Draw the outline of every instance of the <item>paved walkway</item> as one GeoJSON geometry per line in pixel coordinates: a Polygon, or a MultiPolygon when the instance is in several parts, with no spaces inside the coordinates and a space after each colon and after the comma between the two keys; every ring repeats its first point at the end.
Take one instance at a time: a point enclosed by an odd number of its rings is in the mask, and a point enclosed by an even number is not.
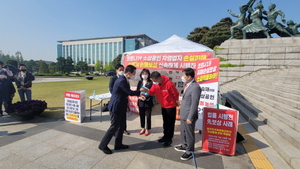
{"type": "MultiPolygon", "coordinates": [[[[99,142],[108,128],[110,123],[110,118],[108,112],[104,112],[102,118],[103,122],[100,122],[100,112],[94,111],[91,121],[87,116],[82,123],[68,122],[62,119],[58,120],[47,119],[42,117],[38,117],[29,121],[19,121],[18,119],[8,116],[5,112],[3,117],[0,117],[0,168],[3,169],[29,168],[27,169],[58,168],[77,168],[81,169],[90,168],[99,169],[97,168],[110,169],[183,169],[194,168],[193,160],[183,161],[179,159],[182,153],[174,150],[174,146],[180,144],[180,136],[179,129],[180,121],[176,121],[175,133],[172,146],[165,148],[157,141],[162,135],[162,118],[159,112],[154,110],[152,117],[152,133],[148,136],[139,135],[140,127],[139,116],[135,114],[130,115],[127,120],[127,127],[131,134],[130,136],[124,135],[124,144],[128,144],[130,148],[126,150],[114,151],[113,155],[107,155],[98,149],[99,142]]],[[[228,168],[228,169],[255,168],[254,167],[241,143],[237,145],[236,155],[232,157],[215,154],[201,151],[201,135],[196,132],[196,148],[195,155],[198,168],[213,169],[219,169],[228,168]]],[[[109,144],[109,148],[113,149],[114,139],[109,144]]]]}

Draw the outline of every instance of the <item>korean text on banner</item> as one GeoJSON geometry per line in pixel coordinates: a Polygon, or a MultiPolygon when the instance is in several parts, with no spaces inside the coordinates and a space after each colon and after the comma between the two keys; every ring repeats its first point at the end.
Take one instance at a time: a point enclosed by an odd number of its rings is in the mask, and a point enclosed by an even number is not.
{"type": "MultiPolygon", "coordinates": [[[[238,123],[238,112],[237,110],[229,109],[220,109],[208,107],[205,107],[204,110],[203,120],[202,141],[202,150],[222,154],[229,155],[233,156],[235,153],[236,143],[236,139],[238,123]]],[[[227,108],[228,107],[222,106],[223,108],[227,108]]]]}
{"type": "Polygon", "coordinates": [[[85,92],[84,90],[82,91],[69,91],[65,92],[65,120],[70,121],[78,122],[82,122],[82,121],[86,114],[85,111],[85,92]]]}

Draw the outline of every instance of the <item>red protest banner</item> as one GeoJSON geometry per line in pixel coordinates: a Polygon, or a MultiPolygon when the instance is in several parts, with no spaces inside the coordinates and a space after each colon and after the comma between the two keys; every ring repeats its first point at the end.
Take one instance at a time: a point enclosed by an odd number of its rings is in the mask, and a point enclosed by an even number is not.
{"type": "Polygon", "coordinates": [[[189,52],[167,53],[136,53],[123,56],[124,65],[134,65],[138,69],[142,69],[144,68],[154,70],[174,70],[174,69],[178,70],[182,70],[186,68],[190,68],[197,69],[197,62],[204,59],[209,59],[213,57],[213,52],[209,51],[205,52],[189,52]]]}
{"type": "Polygon", "coordinates": [[[212,152],[218,153],[220,154],[231,155],[231,156],[235,154],[236,142],[236,138],[238,123],[238,112],[237,110],[229,109],[219,109],[207,107],[204,107],[203,123],[202,136],[202,150],[212,152]]]}

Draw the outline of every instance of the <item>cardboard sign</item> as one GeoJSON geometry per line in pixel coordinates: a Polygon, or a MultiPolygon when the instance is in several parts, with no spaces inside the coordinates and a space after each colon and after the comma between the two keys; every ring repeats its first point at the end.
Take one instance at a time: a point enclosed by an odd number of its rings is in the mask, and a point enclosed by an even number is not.
{"type": "Polygon", "coordinates": [[[203,121],[202,138],[202,150],[222,154],[229,155],[233,156],[235,154],[236,144],[236,138],[238,126],[238,121],[239,111],[220,105],[219,109],[216,108],[216,105],[208,107],[204,107],[203,121]]]}
{"type": "Polygon", "coordinates": [[[82,121],[86,115],[85,108],[85,100],[86,95],[84,90],[80,91],[69,91],[65,92],[65,114],[64,116],[66,121],[82,122],[82,121]]]}

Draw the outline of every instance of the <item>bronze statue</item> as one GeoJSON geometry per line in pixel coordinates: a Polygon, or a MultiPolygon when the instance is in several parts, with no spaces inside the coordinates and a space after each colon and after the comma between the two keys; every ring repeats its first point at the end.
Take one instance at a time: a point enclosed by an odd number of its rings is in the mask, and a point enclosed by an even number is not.
{"type": "Polygon", "coordinates": [[[242,27],[243,39],[246,39],[246,33],[257,33],[262,31],[264,35],[268,38],[270,38],[268,31],[268,28],[264,26],[261,17],[262,19],[263,8],[264,8],[261,1],[260,2],[256,4],[254,8],[255,10],[252,9],[253,4],[248,6],[248,12],[249,12],[252,19],[252,23],[248,25],[243,28],[242,27]]]}
{"type": "Polygon", "coordinates": [[[288,32],[283,25],[277,22],[276,19],[279,14],[281,17],[282,22],[285,24],[286,22],[285,18],[285,14],[280,10],[275,10],[276,6],[275,4],[270,4],[269,7],[269,11],[263,11],[263,14],[267,15],[267,22],[266,26],[269,30],[270,28],[269,34],[275,33],[280,36],[283,37],[289,37],[294,36],[288,32]]]}
{"type": "Polygon", "coordinates": [[[295,23],[291,20],[290,19],[287,23],[288,27],[285,29],[288,31],[293,35],[297,37],[300,37],[300,32],[298,31],[298,27],[300,27],[300,23],[297,24],[295,23]]]}
{"type": "Polygon", "coordinates": [[[241,14],[236,14],[234,13],[230,10],[227,11],[234,17],[237,17],[238,19],[238,24],[234,26],[233,25],[230,29],[231,33],[231,35],[230,39],[234,39],[234,30],[242,30],[242,29],[244,26],[244,22],[246,14],[247,11],[249,6],[251,5],[251,7],[256,0],[250,0],[246,5],[242,5],[239,7],[240,13],[241,14]]]}

